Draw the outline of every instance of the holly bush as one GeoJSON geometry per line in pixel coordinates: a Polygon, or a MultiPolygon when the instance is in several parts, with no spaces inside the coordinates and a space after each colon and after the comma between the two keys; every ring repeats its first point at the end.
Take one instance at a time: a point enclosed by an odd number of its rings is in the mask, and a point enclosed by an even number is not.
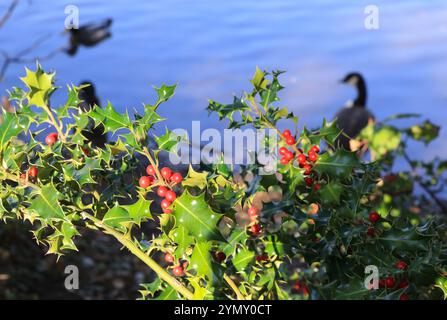
{"type": "MultiPolygon", "coordinates": [[[[95,106],[88,110],[79,110],[79,91],[84,87],[68,86],[66,103],[56,109],[50,103],[52,94],[58,89],[54,84],[55,73],[45,73],[38,64],[36,71],[25,70],[24,87],[11,90],[10,99],[16,107],[14,113],[4,113],[0,129],[1,188],[0,217],[4,222],[14,219],[29,220],[33,225],[32,232],[38,243],[46,245],[49,253],[60,255],[77,250],[76,240],[87,227],[112,236],[157,274],[154,282],[142,284],[141,299],[418,299],[441,298],[447,294],[445,228],[435,209],[436,185],[442,183],[442,171],[446,169],[446,162],[435,161],[428,164],[410,160],[412,171],[392,173],[394,159],[403,155],[408,139],[431,141],[437,134],[436,126],[429,122],[404,129],[386,123],[370,124],[358,138],[369,146],[372,161],[362,160],[359,154],[334,147],[340,132],[335,123],[324,120],[320,128],[297,128],[297,117],[278,105],[278,94],[283,89],[278,80],[281,72],[267,73],[257,69],[251,82],[253,90],[227,104],[210,101],[207,109],[229,123],[229,128],[273,129],[279,139],[279,156],[277,171],[261,175],[261,163],[232,166],[222,160],[190,167],[186,177],[159,162],[162,153],[175,152],[181,139],[169,130],[159,137],[152,133],[156,124],[164,120],[156,111],[173,96],[176,86],[163,85],[155,89],[157,98],[154,104],[144,104],[141,112],[119,113],[110,102],[103,108],[95,106]],[[112,138],[103,148],[95,148],[85,137],[85,132],[102,125],[112,138]],[[365,287],[365,267],[372,265],[378,267],[380,278],[378,289],[365,287]],[[412,190],[415,183],[423,185],[434,196],[429,199],[412,190]],[[280,131],[277,126],[280,121],[293,123],[296,129],[280,131]],[[148,234],[144,227],[147,222],[156,223],[156,230],[148,234]],[[424,168],[426,175],[412,175],[419,168],[424,168]],[[156,146],[150,147],[153,138],[156,146]]],[[[278,148],[266,138],[263,142],[267,148],[278,148]]]]}

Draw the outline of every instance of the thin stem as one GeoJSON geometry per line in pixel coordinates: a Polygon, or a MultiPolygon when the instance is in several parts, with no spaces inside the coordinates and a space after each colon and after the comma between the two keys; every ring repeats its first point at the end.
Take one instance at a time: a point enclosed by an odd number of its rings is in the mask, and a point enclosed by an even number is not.
{"type": "Polygon", "coordinates": [[[189,290],[180,282],[163,269],[162,267],[145,253],[137,247],[133,241],[127,238],[122,234],[111,228],[103,224],[103,222],[95,217],[85,212],[82,212],[82,216],[92,221],[95,225],[114,237],[133,254],[141,260],[155,272],[161,279],[165,281],[186,298],[190,300],[194,299],[194,294],[189,290]]]}
{"type": "MultiPolygon", "coordinates": [[[[263,119],[263,114],[259,107],[258,106],[254,98],[248,100],[250,101],[250,102],[254,112],[261,118],[266,125],[268,127],[274,130],[281,139],[284,140],[286,139],[276,126],[275,126],[269,121],[265,119],[263,119]]],[[[294,150],[296,154],[301,154],[302,152],[297,148],[296,144],[292,145],[291,146],[293,150],[294,150]]]]}
{"type": "MultiPolygon", "coordinates": [[[[422,182],[420,176],[416,174],[416,181],[437,204],[441,209],[444,213],[447,213],[447,207],[426,184],[422,182]]],[[[404,158],[408,163],[412,169],[414,171],[415,171],[415,167],[407,153],[403,150],[402,149],[402,153],[404,158]]]]}
{"type": "Polygon", "coordinates": [[[234,291],[236,295],[238,300],[246,300],[242,293],[241,293],[239,289],[231,278],[230,278],[225,272],[223,277],[224,279],[233,290],[234,291]]]}
{"type": "Polygon", "coordinates": [[[58,133],[59,136],[62,142],[66,142],[65,134],[63,132],[62,127],[62,123],[57,122],[55,117],[54,117],[53,113],[50,108],[50,107],[46,105],[43,108],[50,118],[50,119],[58,133]]]}
{"type": "Polygon", "coordinates": [[[147,147],[144,147],[143,150],[144,155],[146,156],[150,163],[153,167],[155,171],[157,178],[157,179],[161,185],[168,185],[165,181],[159,170],[158,165],[151,155],[147,147]]]}
{"type": "Polygon", "coordinates": [[[0,28],[3,26],[10,17],[12,14],[16,6],[18,5],[19,1],[20,0],[13,0],[4,14],[0,20],[0,28]]]}

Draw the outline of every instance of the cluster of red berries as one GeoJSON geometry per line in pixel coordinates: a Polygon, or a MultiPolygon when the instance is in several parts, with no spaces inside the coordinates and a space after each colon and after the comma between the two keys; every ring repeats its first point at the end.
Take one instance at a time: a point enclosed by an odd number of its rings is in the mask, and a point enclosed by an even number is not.
{"type": "MultiPolygon", "coordinates": [[[[299,167],[304,169],[304,175],[306,175],[305,181],[306,185],[310,187],[313,185],[314,181],[310,176],[312,172],[313,165],[318,159],[318,153],[321,151],[317,145],[313,145],[310,149],[307,156],[304,153],[300,148],[299,150],[301,153],[296,156],[299,167]]],[[[281,147],[279,150],[279,154],[282,156],[280,160],[280,164],[286,165],[295,158],[295,154],[286,147],[281,147]]],[[[285,140],[286,144],[291,145],[295,145],[295,138],[291,134],[290,130],[287,129],[283,131],[282,136],[285,140]]],[[[321,188],[321,184],[314,184],[314,190],[317,191],[321,188]]]]}
{"type": "MultiPolygon", "coordinates": [[[[173,267],[172,272],[175,275],[173,276],[181,277],[185,275],[184,270],[184,269],[187,265],[187,262],[183,262],[183,263],[177,265],[173,267]]],[[[170,253],[166,253],[164,257],[164,259],[167,263],[171,264],[174,263],[175,259],[173,255],[170,253]]]]}
{"type": "Polygon", "coordinates": [[[262,262],[266,262],[270,259],[269,258],[267,254],[262,254],[264,255],[257,255],[256,257],[256,261],[260,263],[262,262]]]}
{"type": "Polygon", "coordinates": [[[305,296],[308,296],[309,294],[309,290],[308,286],[304,284],[300,281],[296,281],[293,286],[292,289],[293,292],[301,294],[305,296]]]}
{"type": "MultiPolygon", "coordinates": [[[[169,209],[172,203],[176,198],[176,193],[170,189],[162,185],[158,187],[157,192],[157,196],[164,198],[161,203],[161,207],[164,213],[172,213],[171,209],[169,209]]],[[[167,184],[173,186],[182,182],[183,178],[181,174],[177,172],[173,172],[170,168],[164,167],[160,170],[160,174],[167,184]]],[[[145,189],[152,185],[155,181],[156,171],[153,165],[149,165],[146,169],[147,176],[142,176],[139,180],[139,186],[145,189]]]]}
{"type": "MultiPolygon", "coordinates": [[[[374,211],[369,214],[369,221],[373,224],[374,224],[379,221],[381,217],[380,216],[377,212],[374,211]]],[[[371,237],[374,237],[375,235],[375,228],[372,226],[370,226],[367,230],[367,235],[371,237]]]]}
{"type": "Polygon", "coordinates": [[[38,168],[34,166],[32,166],[28,169],[27,174],[23,172],[20,176],[21,179],[26,179],[28,173],[28,178],[32,179],[36,179],[38,175],[38,168]]]}
{"type": "MultiPolygon", "coordinates": [[[[251,206],[248,210],[247,212],[250,218],[251,222],[255,222],[258,220],[259,214],[259,209],[255,206],[251,206]]],[[[250,228],[250,232],[254,235],[259,235],[261,231],[261,227],[260,227],[259,223],[254,223],[250,228]]]]}
{"type": "MultiPolygon", "coordinates": [[[[379,280],[379,287],[382,288],[392,289],[394,288],[401,289],[406,288],[409,286],[409,282],[405,279],[404,279],[397,283],[394,277],[390,276],[387,277],[379,280]]],[[[399,260],[395,265],[396,268],[400,270],[406,270],[408,266],[406,262],[399,260]]],[[[409,296],[407,294],[403,294],[400,296],[400,300],[409,300],[409,296]]]]}
{"type": "Polygon", "coordinates": [[[45,139],[45,143],[49,146],[51,146],[57,142],[58,138],[58,133],[54,132],[49,134],[48,134],[45,139]]]}

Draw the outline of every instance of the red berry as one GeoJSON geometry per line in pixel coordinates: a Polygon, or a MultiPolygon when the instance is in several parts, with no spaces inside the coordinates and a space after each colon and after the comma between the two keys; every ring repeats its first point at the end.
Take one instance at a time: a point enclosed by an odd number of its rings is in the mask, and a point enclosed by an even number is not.
{"type": "Polygon", "coordinates": [[[316,145],[315,145],[311,147],[310,151],[314,152],[315,153],[319,153],[320,150],[318,146],[316,145]]]}
{"type": "Polygon", "coordinates": [[[37,177],[38,173],[38,171],[37,167],[33,166],[28,170],[28,175],[31,177],[37,177]]]}
{"type": "Polygon", "coordinates": [[[146,169],[147,174],[150,176],[154,176],[156,173],[155,169],[152,165],[148,165],[146,169]]]}
{"type": "Polygon", "coordinates": [[[291,131],[289,129],[285,129],[287,130],[284,130],[282,134],[284,138],[292,137],[291,136],[291,131]]]}
{"type": "Polygon", "coordinates": [[[160,171],[161,174],[164,179],[168,180],[170,179],[172,175],[172,171],[171,169],[167,167],[163,167],[160,171]]]}
{"type": "Polygon", "coordinates": [[[58,139],[58,134],[56,133],[50,133],[50,134],[46,136],[45,141],[46,144],[50,146],[52,146],[58,139]]]}
{"type": "Polygon", "coordinates": [[[317,183],[318,184],[315,184],[313,188],[315,192],[319,191],[321,189],[321,185],[317,183]]]}
{"type": "Polygon", "coordinates": [[[153,182],[153,178],[148,176],[142,176],[139,180],[139,185],[140,187],[145,189],[149,187],[153,182]]]}
{"type": "Polygon", "coordinates": [[[90,155],[90,151],[85,147],[81,147],[81,149],[85,156],[86,155],[88,158],[90,155]]]}
{"type": "Polygon", "coordinates": [[[317,157],[316,153],[310,151],[308,155],[309,160],[312,162],[316,162],[318,158],[318,155],[317,157]]]}
{"type": "Polygon", "coordinates": [[[175,266],[173,269],[173,274],[176,276],[180,277],[184,276],[184,271],[182,266],[175,266]]]}
{"type": "Polygon", "coordinates": [[[407,264],[403,261],[398,261],[395,266],[396,266],[397,269],[403,270],[407,268],[407,264]]]}
{"type": "Polygon", "coordinates": [[[173,182],[175,184],[177,184],[181,182],[182,182],[183,178],[181,174],[179,173],[175,173],[171,176],[170,181],[173,182]]]}
{"type": "Polygon", "coordinates": [[[164,257],[164,260],[169,263],[173,263],[174,261],[175,260],[173,255],[169,253],[166,253],[164,257]]]}
{"type": "Polygon", "coordinates": [[[215,258],[219,263],[224,261],[226,258],[226,256],[224,252],[219,251],[215,253],[215,258]]]}
{"type": "Polygon", "coordinates": [[[409,286],[409,282],[408,281],[404,279],[405,280],[403,280],[398,284],[397,288],[401,289],[404,288],[408,287],[409,286]]]}
{"type": "Polygon", "coordinates": [[[260,255],[256,256],[256,261],[259,262],[263,262],[268,261],[268,256],[266,255],[260,255]]]}
{"type": "Polygon", "coordinates": [[[306,160],[306,156],[305,155],[301,153],[302,154],[300,154],[297,156],[297,160],[299,164],[305,164],[307,159],[306,160]]]}
{"type": "Polygon", "coordinates": [[[304,179],[307,186],[311,186],[313,183],[313,179],[309,177],[308,177],[304,179]]]}
{"type": "Polygon", "coordinates": [[[159,186],[157,190],[157,194],[159,197],[163,197],[163,198],[165,197],[168,190],[166,187],[162,186],[160,186],[160,188],[159,186]]]}
{"type": "Polygon", "coordinates": [[[304,170],[304,175],[310,175],[312,170],[312,166],[308,165],[310,164],[305,164],[303,167],[303,168],[305,171],[304,170]]]}
{"type": "Polygon", "coordinates": [[[295,157],[294,156],[293,152],[287,150],[286,154],[284,155],[284,159],[285,158],[290,161],[291,160],[295,157]]]}
{"type": "Polygon", "coordinates": [[[369,227],[367,230],[367,235],[371,237],[374,237],[375,235],[375,229],[373,227],[369,227]]]}
{"type": "Polygon", "coordinates": [[[387,288],[393,288],[395,285],[395,281],[393,277],[390,276],[385,279],[385,284],[387,288]]]}
{"type": "Polygon", "coordinates": [[[385,288],[386,284],[386,283],[385,279],[380,279],[379,282],[379,287],[381,288],[385,288]]]}
{"type": "Polygon", "coordinates": [[[248,209],[248,213],[251,218],[256,218],[258,215],[259,211],[257,207],[253,206],[248,209]]]}
{"type": "Polygon", "coordinates": [[[295,144],[295,140],[294,137],[290,136],[291,137],[287,137],[286,140],[285,140],[288,145],[293,145],[295,144]]]}
{"type": "Polygon", "coordinates": [[[372,212],[369,214],[369,218],[370,222],[375,223],[380,219],[380,215],[376,212],[372,212]]]}
{"type": "Polygon", "coordinates": [[[165,199],[169,201],[169,202],[173,202],[176,198],[176,193],[174,191],[170,190],[169,189],[166,193],[165,199]]]}
{"type": "Polygon", "coordinates": [[[403,294],[399,297],[399,301],[400,300],[404,301],[409,300],[409,296],[407,294],[403,294]]]}
{"type": "Polygon", "coordinates": [[[164,210],[170,209],[168,208],[171,206],[171,202],[166,199],[164,199],[165,200],[162,200],[161,204],[161,208],[164,210]]]}
{"type": "Polygon", "coordinates": [[[260,233],[261,229],[260,225],[259,224],[255,224],[251,226],[250,230],[252,234],[257,235],[260,233]]]}
{"type": "Polygon", "coordinates": [[[282,146],[279,150],[279,154],[283,156],[289,151],[287,148],[283,147],[282,146]]]}
{"type": "Polygon", "coordinates": [[[296,292],[300,292],[302,290],[302,286],[301,282],[297,281],[296,281],[293,286],[292,290],[296,292]]]}
{"type": "Polygon", "coordinates": [[[165,208],[162,209],[163,213],[167,214],[171,214],[172,212],[172,210],[170,209],[163,209],[165,208]]]}
{"type": "Polygon", "coordinates": [[[282,157],[280,160],[280,162],[282,165],[286,165],[291,161],[286,158],[286,157],[282,157]]]}

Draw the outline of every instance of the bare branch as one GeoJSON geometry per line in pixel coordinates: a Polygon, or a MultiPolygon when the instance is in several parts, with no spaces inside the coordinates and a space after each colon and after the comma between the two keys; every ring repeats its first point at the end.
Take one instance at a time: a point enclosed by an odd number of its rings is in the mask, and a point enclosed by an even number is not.
{"type": "Polygon", "coordinates": [[[13,0],[7,10],[4,14],[2,18],[0,18],[0,28],[3,26],[10,17],[15,9],[19,2],[19,0],[13,0]]]}

